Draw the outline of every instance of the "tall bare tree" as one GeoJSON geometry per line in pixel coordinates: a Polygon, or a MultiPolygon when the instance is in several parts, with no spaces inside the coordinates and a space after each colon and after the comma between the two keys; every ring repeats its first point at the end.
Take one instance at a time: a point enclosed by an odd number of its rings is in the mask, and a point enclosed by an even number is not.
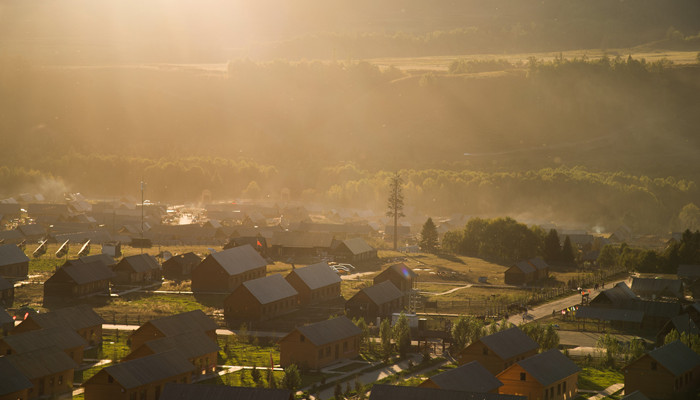
{"type": "Polygon", "coordinates": [[[393,238],[393,249],[397,251],[398,227],[398,219],[404,216],[403,212],[404,200],[402,189],[403,180],[397,171],[390,179],[390,183],[389,185],[390,191],[387,204],[388,208],[386,215],[393,218],[394,225],[393,226],[394,231],[393,238]]]}

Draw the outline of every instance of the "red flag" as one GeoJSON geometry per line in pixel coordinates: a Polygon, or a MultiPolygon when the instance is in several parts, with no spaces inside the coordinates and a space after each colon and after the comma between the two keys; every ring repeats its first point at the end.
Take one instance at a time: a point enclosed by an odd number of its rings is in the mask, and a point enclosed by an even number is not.
{"type": "Polygon", "coordinates": [[[257,246],[262,247],[262,245],[260,241],[258,239],[257,241],[257,246]]]}
{"type": "Polygon", "coordinates": [[[12,318],[14,319],[12,320],[14,320],[18,319],[17,318],[16,314],[15,316],[14,314],[12,318]]]}
{"type": "Polygon", "coordinates": [[[26,312],[24,318],[26,320],[29,314],[29,312],[26,312]]]}

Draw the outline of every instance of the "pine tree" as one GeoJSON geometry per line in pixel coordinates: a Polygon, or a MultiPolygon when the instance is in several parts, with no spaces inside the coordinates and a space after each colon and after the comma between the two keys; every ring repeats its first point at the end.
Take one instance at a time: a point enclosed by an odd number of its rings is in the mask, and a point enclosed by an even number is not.
{"type": "Polygon", "coordinates": [[[575,260],[575,255],[569,236],[566,236],[562,249],[561,255],[561,259],[562,263],[567,264],[573,264],[575,260]]]}
{"type": "Polygon", "coordinates": [[[404,199],[402,189],[402,185],[403,181],[398,172],[390,178],[390,193],[387,202],[388,210],[386,215],[393,218],[393,250],[397,250],[398,246],[398,218],[405,216],[403,213],[404,199]]]}
{"type": "Polygon", "coordinates": [[[410,333],[410,329],[408,321],[406,315],[402,312],[399,317],[393,329],[393,336],[396,343],[397,344],[400,357],[404,358],[410,349],[411,342],[410,333]]]}
{"type": "Polygon", "coordinates": [[[390,357],[393,352],[393,347],[391,342],[392,336],[392,329],[390,321],[386,319],[381,322],[380,327],[380,336],[383,356],[386,360],[390,357]]]}
{"type": "Polygon", "coordinates": [[[295,364],[291,364],[291,365],[284,369],[284,376],[282,382],[283,387],[290,390],[294,393],[301,385],[301,378],[300,373],[298,368],[295,364]]]}
{"type": "Polygon", "coordinates": [[[561,249],[559,237],[557,232],[555,229],[551,229],[545,238],[544,243],[543,257],[546,262],[552,264],[560,261],[561,257],[561,249]]]}
{"type": "Polygon", "coordinates": [[[421,250],[429,253],[433,253],[437,250],[438,246],[438,234],[437,229],[431,218],[428,219],[423,226],[421,232],[421,239],[419,243],[421,250]]]}

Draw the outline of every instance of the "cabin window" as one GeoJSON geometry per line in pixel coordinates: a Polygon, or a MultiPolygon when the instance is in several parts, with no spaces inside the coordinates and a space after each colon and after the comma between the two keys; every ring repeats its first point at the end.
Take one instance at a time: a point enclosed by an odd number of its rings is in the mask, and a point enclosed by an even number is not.
{"type": "Polygon", "coordinates": [[[114,382],[114,378],[110,375],[108,375],[108,383],[112,383],[114,382]]]}
{"type": "Polygon", "coordinates": [[[651,364],[651,370],[652,370],[656,371],[657,369],[657,363],[656,361],[652,361],[651,364]]]}
{"type": "Polygon", "coordinates": [[[483,347],[482,349],[482,353],[483,355],[487,355],[489,354],[488,349],[487,347],[483,347]]]}
{"type": "Polygon", "coordinates": [[[130,400],[136,400],[136,392],[134,392],[130,394],[129,397],[130,400]]]}
{"type": "Polygon", "coordinates": [[[319,359],[323,357],[323,349],[319,349],[318,352],[318,357],[319,359]]]}
{"type": "Polygon", "coordinates": [[[146,390],[142,390],[140,393],[140,400],[147,400],[147,392],[146,390]]]}
{"type": "Polygon", "coordinates": [[[58,377],[58,384],[59,386],[63,384],[63,377],[64,376],[60,375],[58,377]]]}
{"type": "Polygon", "coordinates": [[[550,393],[550,397],[552,397],[553,399],[554,395],[554,388],[553,386],[549,389],[550,393]]]}
{"type": "Polygon", "coordinates": [[[562,392],[565,393],[566,393],[566,381],[562,382],[562,392]]]}
{"type": "Polygon", "coordinates": [[[544,393],[544,400],[549,400],[548,393],[549,393],[548,389],[545,388],[544,393]]]}
{"type": "Polygon", "coordinates": [[[560,395],[561,393],[561,384],[558,384],[557,387],[557,395],[560,395]]]}
{"type": "Polygon", "coordinates": [[[329,346],[327,347],[326,348],[326,356],[330,356],[331,351],[331,347],[329,346]]]}
{"type": "Polygon", "coordinates": [[[526,373],[522,372],[520,374],[520,379],[521,381],[525,381],[526,379],[526,373]]]}
{"type": "Polygon", "coordinates": [[[343,346],[343,351],[346,352],[348,351],[348,342],[346,341],[344,341],[343,346]]]}

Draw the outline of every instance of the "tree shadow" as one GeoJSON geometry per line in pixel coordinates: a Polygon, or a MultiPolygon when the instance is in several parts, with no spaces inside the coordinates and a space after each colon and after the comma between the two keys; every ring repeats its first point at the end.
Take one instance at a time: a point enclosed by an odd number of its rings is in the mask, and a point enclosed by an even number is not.
{"type": "Polygon", "coordinates": [[[465,262],[461,259],[454,255],[450,254],[444,254],[440,253],[435,255],[440,258],[449,261],[461,264],[465,264],[465,262]]]}

